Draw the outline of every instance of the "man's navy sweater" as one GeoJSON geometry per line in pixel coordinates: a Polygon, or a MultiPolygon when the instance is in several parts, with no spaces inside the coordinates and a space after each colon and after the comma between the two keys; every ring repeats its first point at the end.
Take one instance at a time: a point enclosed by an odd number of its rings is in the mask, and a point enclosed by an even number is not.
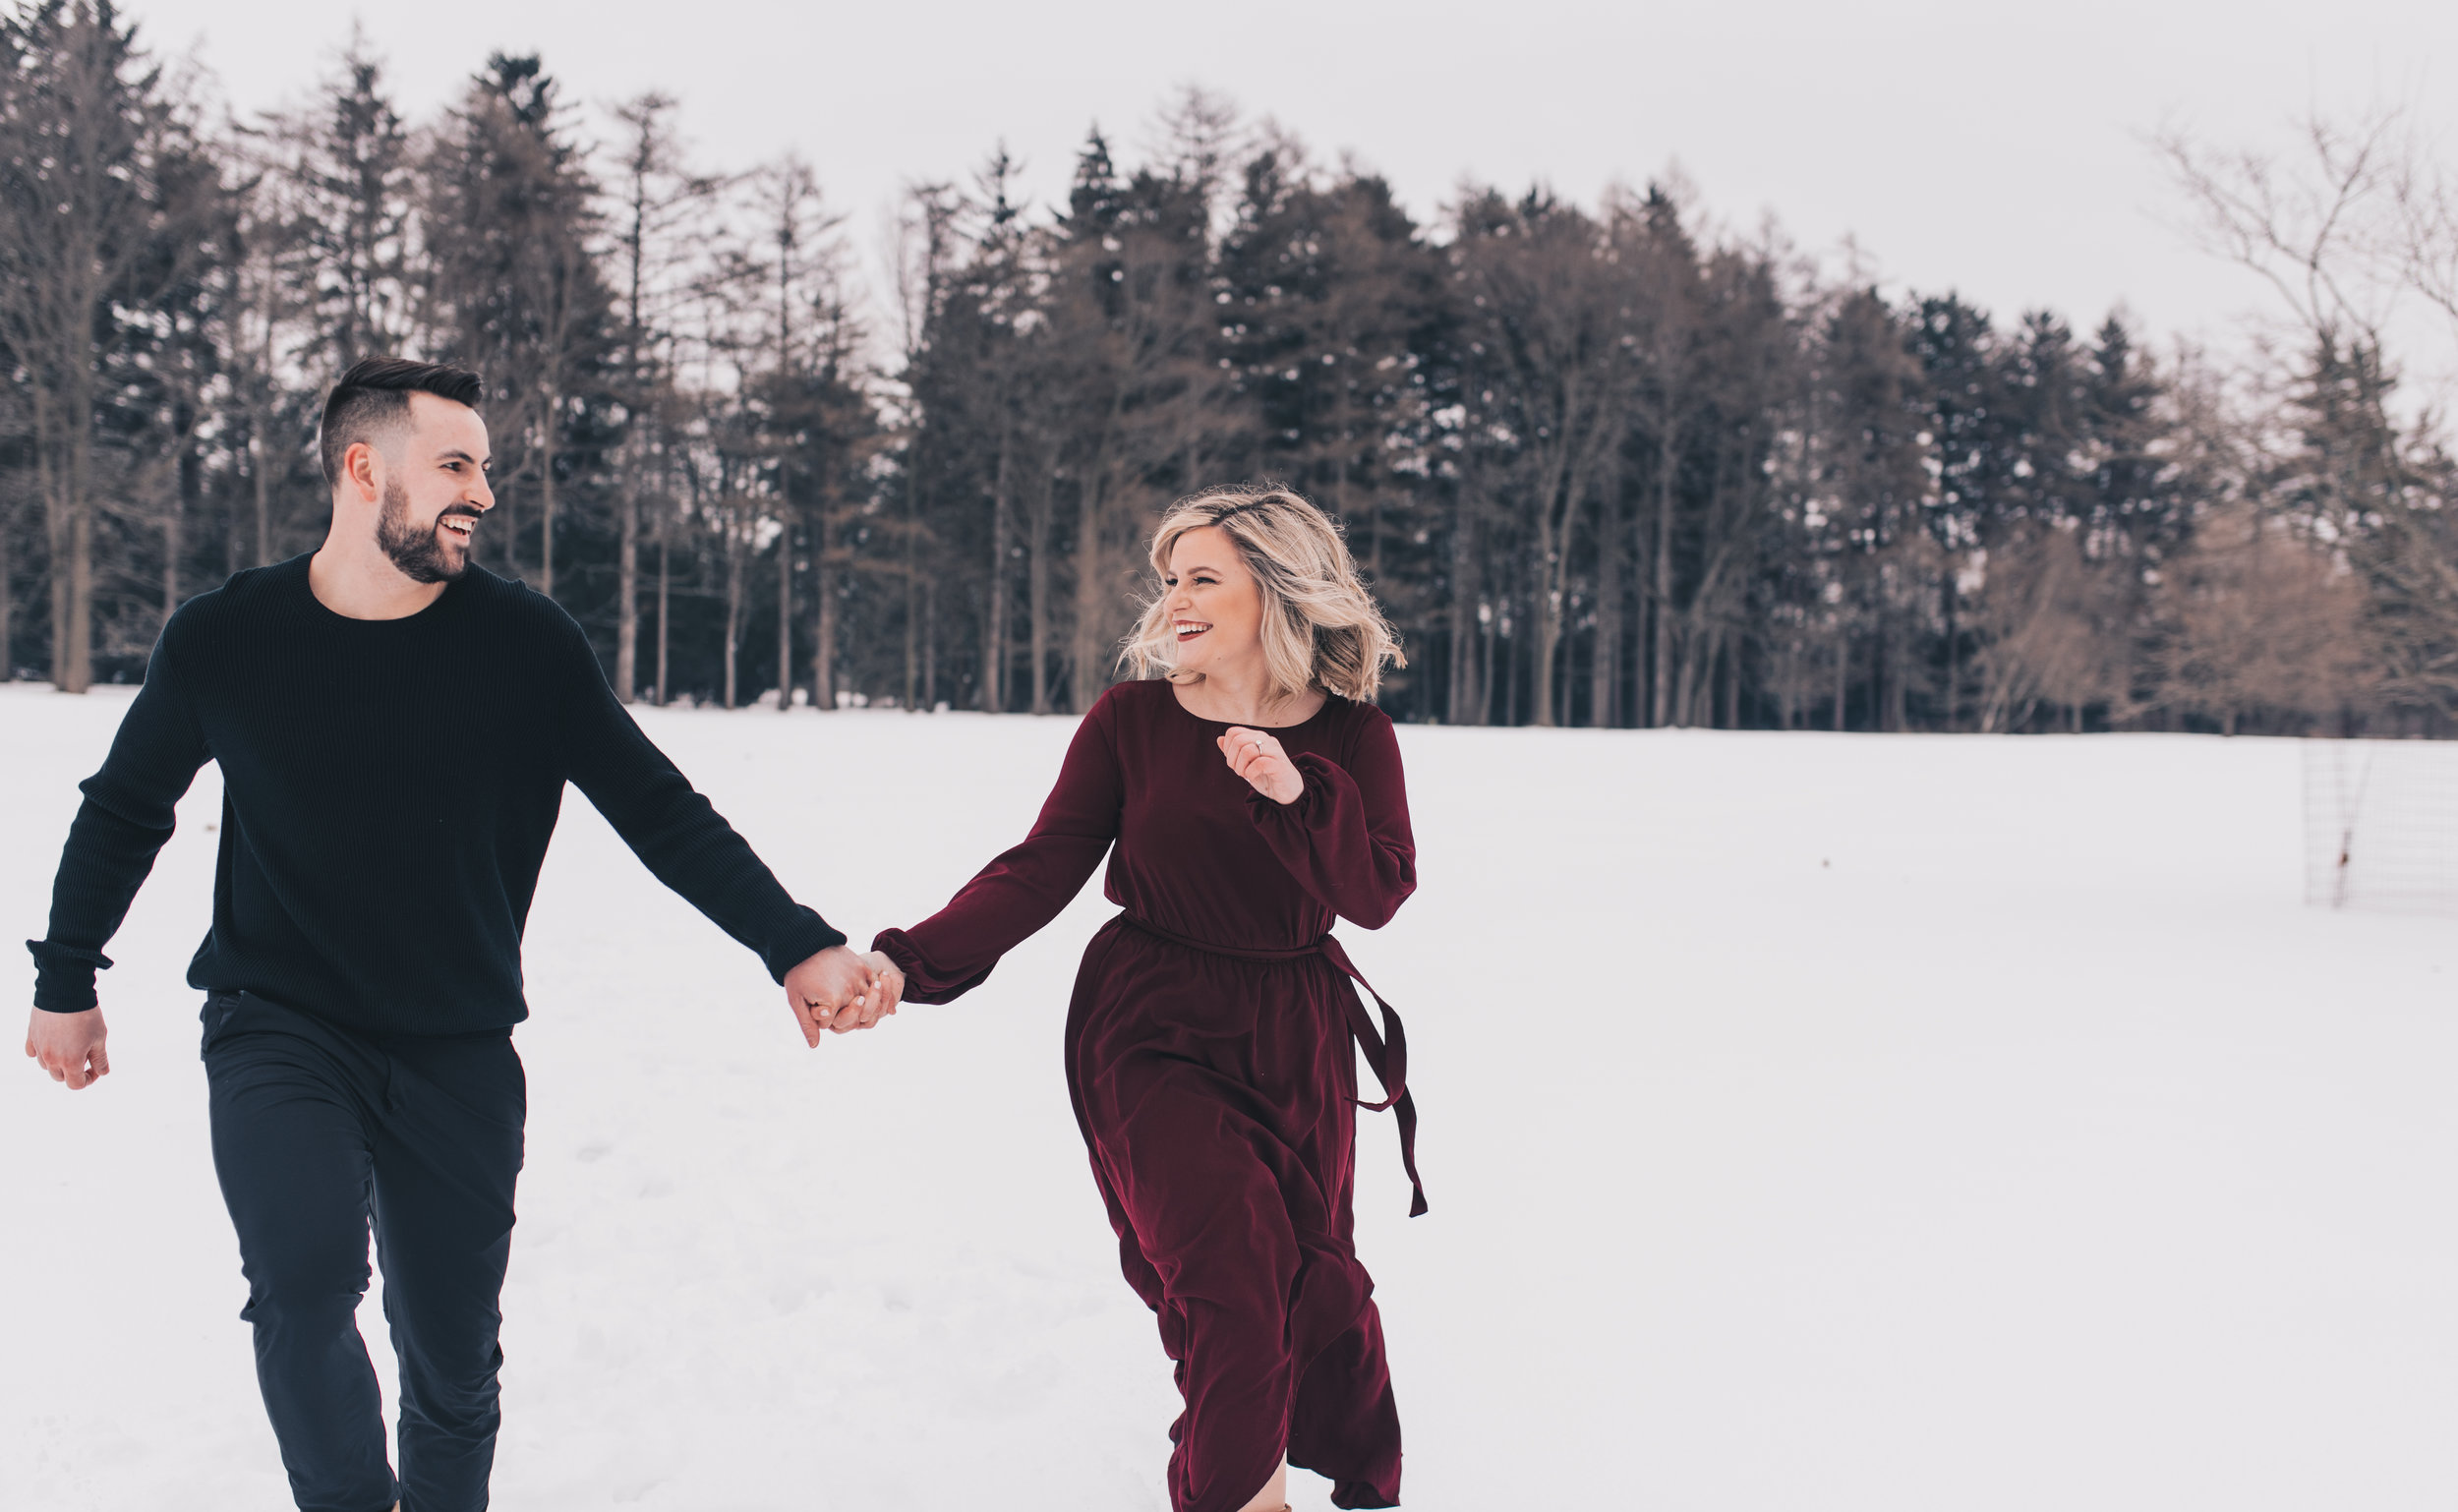
{"type": "Polygon", "coordinates": [[[646,737],[614,696],[579,626],[552,601],[473,566],[420,613],[394,620],[346,619],[314,598],[306,556],[239,574],[171,616],[101,770],[88,781],[57,873],[47,939],[34,943],[37,1008],[70,1013],[95,1005],[93,971],[174,824],[174,806],[205,760],[220,764],[224,799],[211,929],[189,967],[194,988],[254,993],[365,1033],[434,1035],[504,1029],[526,1018],[520,956],[522,931],[567,780],[579,787],[657,877],[761,957],[773,977],[847,937],[790,896],[745,843],[646,737]]]}

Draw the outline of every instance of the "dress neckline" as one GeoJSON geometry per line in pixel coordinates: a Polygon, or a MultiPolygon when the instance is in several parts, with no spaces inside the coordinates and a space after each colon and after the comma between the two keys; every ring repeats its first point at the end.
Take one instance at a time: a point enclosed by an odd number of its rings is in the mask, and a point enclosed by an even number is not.
{"type": "Polygon", "coordinates": [[[1316,711],[1303,720],[1284,726],[1240,725],[1236,722],[1217,720],[1196,714],[1185,706],[1178,696],[1177,685],[1164,678],[1159,678],[1170,703],[1184,716],[1200,724],[1223,728],[1244,727],[1269,733],[1276,733],[1301,729],[1321,719],[1335,701],[1335,697],[1326,691],[1316,711]]]}

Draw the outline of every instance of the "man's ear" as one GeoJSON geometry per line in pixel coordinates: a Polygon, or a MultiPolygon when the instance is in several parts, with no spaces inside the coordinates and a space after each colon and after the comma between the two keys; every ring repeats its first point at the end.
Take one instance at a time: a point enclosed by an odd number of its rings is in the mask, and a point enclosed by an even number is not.
{"type": "Polygon", "coordinates": [[[355,491],[361,502],[374,502],[381,496],[380,469],[381,461],[379,451],[369,441],[353,441],[345,450],[343,461],[343,478],[345,487],[355,491]]]}

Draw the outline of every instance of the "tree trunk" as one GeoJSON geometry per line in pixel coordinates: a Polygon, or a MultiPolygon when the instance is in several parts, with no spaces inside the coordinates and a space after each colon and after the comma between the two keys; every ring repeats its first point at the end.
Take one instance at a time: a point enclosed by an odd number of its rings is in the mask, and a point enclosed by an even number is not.
{"type": "Polygon", "coordinates": [[[1957,731],[1960,721],[1960,689],[1959,592],[1951,560],[1944,579],[1944,622],[1949,664],[1945,696],[1945,730],[1950,733],[1957,731]]]}
{"type": "Polygon", "coordinates": [[[67,451],[58,484],[61,488],[57,545],[52,560],[55,605],[54,682],[63,692],[84,693],[92,681],[91,638],[92,548],[90,486],[93,371],[89,353],[72,373],[60,427],[67,451]]]}
{"type": "Polygon", "coordinates": [[[551,600],[555,598],[555,533],[556,509],[556,422],[558,408],[556,395],[550,388],[542,400],[540,437],[541,459],[541,592],[551,600]]]}
{"type": "Polygon", "coordinates": [[[638,494],[635,470],[621,484],[618,508],[617,635],[615,655],[614,692],[623,704],[635,702],[637,677],[637,644],[639,632],[638,590],[638,494]]]}
{"type": "Polygon", "coordinates": [[[1653,632],[1652,665],[1653,686],[1649,727],[1660,727],[1668,723],[1671,674],[1671,648],[1668,622],[1672,587],[1672,564],[1670,545],[1674,460],[1668,437],[1660,457],[1653,540],[1649,552],[1654,581],[1649,613],[1653,632]]]}
{"type": "Polygon", "coordinates": [[[1052,713],[1048,675],[1050,649],[1049,618],[1055,608],[1049,588],[1048,555],[1054,483],[1045,470],[1039,489],[1037,506],[1027,510],[1027,590],[1031,667],[1031,712],[1039,716],[1052,713]]]}
{"type": "Polygon", "coordinates": [[[67,497],[61,480],[54,475],[43,490],[46,541],[46,579],[50,624],[48,640],[51,680],[60,691],[84,691],[72,686],[68,656],[71,583],[71,528],[67,497]]]}
{"type": "Polygon", "coordinates": [[[161,615],[165,624],[180,603],[181,591],[180,561],[183,551],[183,512],[178,493],[174,492],[162,522],[163,538],[163,559],[161,573],[161,615]]]}
{"type": "Polygon", "coordinates": [[[1849,636],[1839,626],[1836,643],[1833,719],[1833,728],[1837,733],[1845,730],[1845,719],[1849,651],[1849,636]]]}
{"type": "Polygon", "coordinates": [[[1696,635],[1685,635],[1670,709],[1669,723],[1680,727],[1689,727],[1695,725],[1699,691],[1701,647],[1696,635]]]}
{"type": "MultiPolygon", "coordinates": [[[[1506,728],[1518,726],[1518,692],[1522,658],[1517,653],[1516,634],[1507,636],[1497,636],[1496,654],[1502,663],[1499,711],[1495,722],[1506,728]]],[[[1512,628],[1524,631],[1523,623],[1512,628]]]]}
{"type": "Polygon", "coordinates": [[[1722,711],[1718,728],[1739,729],[1739,698],[1740,680],[1737,663],[1737,648],[1727,641],[1721,658],[1722,711]]]}
{"type": "Polygon", "coordinates": [[[1907,722],[1908,655],[1909,636],[1891,634],[1883,644],[1887,658],[1886,717],[1883,728],[1893,732],[1902,732],[1907,722]]]}
{"type": "Polygon", "coordinates": [[[994,480],[986,615],[984,620],[980,700],[984,713],[1002,713],[1005,707],[1007,608],[1006,601],[1008,566],[1006,555],[1009,527],[1009,496],[1012,443],[1003,430],[994,480]]]}
{"type": "Polygon", "coordinates": [[[731,711],[738,706],[737,663],[744,610],[747,548],[742,527],[732,512],[738,506],[729,502],[727,519],[727,608],[724,646],[722,706],[731,711]]]}
{"type": "Polygon", "coordinates": [[[657,622],[655,701],[662,708],[670,697],[669,671],[670,642],[670,589],[671,581],[670,558],[671,547],[667,505],[661,501],[657,524],[657,622]]]}
{"type": "Polygon", "coordinates": [[[15,605],[13,591],[14,556],[13,552],[19,522],[14,517],[0,517],[0,683],[12,682],[16,676],[13,636],[15,605]]]}
{"type": "Polygon", "coordinates": [[[1495,685],[1495,663],[1499,638],[1499,614],[1489,612],[1480,615],[1479,653],[1480,657],[1477,695],[1478,700],[1473,723],[1480,727],[1493,724],[1492,691],[1495,685]]]}
{"type": "Polygon", "coordinates": [[[937,645],[936,593],[937,584],[935,577],[925,577],[922,582],[923,628],[920,695],[915,707],[924,712],[935,712],[938,703],[937,692],[936,649],[937,645]]]}
{"type": "Polygon", "coordinates": [[[838,709],[837,667],[837,602],[839,595],[836,579],[829,500],[823,495],[813,541],[814,649],[812,667],[812,699],[815,710],[832,711],[838,709]]]}
{"type": "Polygon", "coordinates": [[[922,465],[917,446],[906,492],[907,517],[903,555],[904,579],[904,677],[902,706],[908,710],[919,707],[921,613],[918,563],[919,498],[922,465]]]}
{"type": "MultiPolygon", "coordinates": [[[[1590,675],[1590,725],[1596,727],[1614,727],[1618,723],[1616,705],[1620,682],[1619,664],[1623,608],[1620,538],[1610,499],[1600,495],[1597,505],[1596,539],[1599,559],[1597,569],[1598,617],[1590,675]]],[[[1614,492],[1609,481],[1605,495],[1614,492]]]]}
{"type": "Polygon", "coordinates": [[[778,536],[777,665],[778,708],[781,713],[790,712],[793,678],[791,656],[791,616],[793,557],[791,525],[788,523],[778,536]]]}
{"type": "Polygon", "coordinates": [[[254,505],[255,547],[254,565],[267,565],[272,561],[270,485],[266,472],[262,416],[251,416],[248,451],[254,505]]]}
{"type": "Polygon", "coordinates": [[[1556,725],[1554,691],[1556,655],[1561,633],[1563,611],[1557,558],[1567,555],[1567,532],[1554,529],[1551,500],[1541,506],[1540,538],[1536,554],[1536,605],[1537,632],[1533,672],[1533,724],[1544,728],[1556,725]]]}
{"type": "Polygon", "coordinates": [[[1451,539],[1449,625],[1452,650],[1446,718],[1454,725],[1485,725],[1482,706],[1483,686],[1479,675],[1481,656],[1490,664],[1484,625],[1476,612],[1479,596],[1477,590],[1476,523],[1466,488],[1456,494],[1451,539]]]}
{"type": "Polygon", "coordinates": [[[1075,618],[1071,640],[1069,685],[1072,712],[1086,713],[1106,681],[1101,665],[1109,568],[1107,544],[1102,526],[1105,511],[1100,490],[1089,481],[1083,491],[1076,551],[1075,618]]]}

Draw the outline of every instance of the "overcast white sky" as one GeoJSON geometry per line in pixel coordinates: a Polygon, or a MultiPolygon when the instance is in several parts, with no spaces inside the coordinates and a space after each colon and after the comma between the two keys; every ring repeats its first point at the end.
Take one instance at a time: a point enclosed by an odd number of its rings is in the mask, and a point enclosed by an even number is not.
{"type": "MultiPolygon", "coordinates": [[[[2171,200],[2141,135],[2171,120],[2229,143],[2269,140],[2309,104],[2350,110],[2378,95],[2406,100],[2439,128],[2444,156],[2458,157],[2458,5],[2445,0],[2083,0],[2019,6],[1964,0],[1770,0],[1724,4],[1293,0],[1188,6],[1057,0],[821,7],[708,0],[651,6],[626,0],[397,0],[357,12],[412,114],[423,116],[454,92],[490,50],[540,51],[572,99],[603,104],[655,86],[680,97],[684,129],[709,166],[743,167],[795,147],[815,165],[832,200],[853,211],[863,252],[903,182],[965,175],[1003,137],[1028,164],[1028,185],[1043,202],[1061,194],[1075,148],[1096,119],[1131,155],[1160,98],[1196,81],[1293,130],[1326,159],[1347,152],[1385,174],[1420,216],[1432,216],[1464,176],[1519,188],[1538,178],[1584,202],[1615,179],[1638,183],[1677,161],[1717,219],[1748,228],[1771,213],[1800,246],[1830,250],[1849,237],[1892,287],[1957,288],[2006,319],[2044,303],[2085,326],[2121,302],[2158,330],[2222,338],[2263,298],[2257,284],[2205,259],[2160,220],[2171,200]]],[[[328,67],[348,35],[351,11],[322,0],[127,0],[156,49],[198,53],[241,111],[281,103],[328,67]]]]}

